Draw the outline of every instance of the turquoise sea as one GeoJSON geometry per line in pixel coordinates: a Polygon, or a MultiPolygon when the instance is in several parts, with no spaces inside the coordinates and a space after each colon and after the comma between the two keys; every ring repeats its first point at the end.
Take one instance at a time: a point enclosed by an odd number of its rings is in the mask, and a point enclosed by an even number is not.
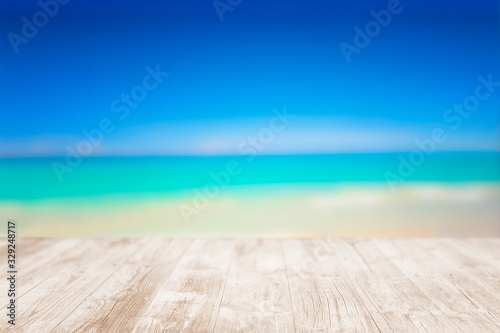
{"type": "MultiPolygon", "coordinates": [[[[0,200],[27,200],[48,198],[90,196],[120,193],[156,193],[167,194],[179,190],[201,187],[213,181],[210,172],[217,174],[225,169],[228,161],[237,161],[241,172],[230,178],[229,185],[319,183],[370,182],[385,183],[387,170],[398,176],[399,155],[408,160],[409,153],[387,153],[381,154],[292,155],[278,156],[258,156],[250,161],[244,156],[200,157],[89,157],[83,158],[81,164],[63,175],[60,182],[52,166],[53,161],[65,164],[64,157],[0,159],[0,200]]],[[[431,154],[407,177],[403,177],[406,182],[500,182],[500,153],[492,152],[448,152],[431,154]]]]}
{"type": "Polygon", "coordinates": [[[64,157],[9,159],[0,160],[0,220],[17,220],[22,236],[104,236],[273,237],[369,237],[500,236],[500,153],[434,153],[409,172],[406,164],[405,174],[398,173],[402,158],[408,161],[409,153],[282,156],[258,156],[251,160],[246,156],[199,157],[88,157],[59,180],[51,165],[55,162],[64,163],[64,157]],[[386,180],[387,171],[402,177],[392,188],[386,180]],[[232,166],[233,174],[228,176],[228,164],[232,166]],[[216,178],[226,186],[216,186],[216,178]]]}

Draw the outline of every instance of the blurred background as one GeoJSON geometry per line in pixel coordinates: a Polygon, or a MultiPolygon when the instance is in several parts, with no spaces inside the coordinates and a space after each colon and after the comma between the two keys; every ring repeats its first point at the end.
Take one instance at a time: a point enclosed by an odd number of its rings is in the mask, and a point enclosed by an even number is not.
{"type": "Polygon", "coordinates": [[[0,220],[15,219],[23,236],[182,236],[302,237],[317,236],[364,237],[500,236],[500,140],[499,1],[333,1],[292,1],[274,3],[262,0],[178,1],[27,1],[1,3],[0,116],[0,220]]]}

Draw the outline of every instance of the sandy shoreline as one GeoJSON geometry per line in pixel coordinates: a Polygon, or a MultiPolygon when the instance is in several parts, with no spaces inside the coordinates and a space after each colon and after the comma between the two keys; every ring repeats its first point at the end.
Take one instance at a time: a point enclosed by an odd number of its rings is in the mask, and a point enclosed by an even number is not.
{"type": "Polygon", "coordinates": [[[478,182],[474,183],[407,183],[392,193],[384,184],[334,184],[308,185],[304,184],[260,185],[227,187],[206,203],[196,205],[192,202],[196,192],[191,190],[166,194],[127,194],[90,197],[56,198],[28,201],[0,201],[1,220],[12,218],[17,220],[21,237],[121,236],[160,236],[277,237],[313,237],[317,236],[344,237],[463,237],[500,236],[500,188],[497,183],[478,182]]]}

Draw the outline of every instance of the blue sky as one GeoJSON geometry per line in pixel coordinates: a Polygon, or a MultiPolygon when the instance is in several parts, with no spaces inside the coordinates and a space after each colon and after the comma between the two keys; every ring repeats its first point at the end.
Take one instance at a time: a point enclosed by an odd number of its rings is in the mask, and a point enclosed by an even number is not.
{"type": "MultiPolygon", "coordinates": [[[[95,128],[102,118],[110,117],[117,129],[106,136],[95,154],[232,154],[240,140],[262,128],[273,115],[272,109],[285,107],[298,118],[277,139],[267,153],[303,153],[411,150],[413,139],[427,137],[432,129],[443,125],[443,115],[448,108],[473,93],[478,83],[477,76],[493,74],[493,79],[500,82],[499,57],[498,1],[401,1],[402,11],[358,54],[353,54],[351,63],[347,63],[339,47],[340,42],[353,43],[355,25],[363,28],[372,18],[369,11],[387,9],[387,1],[291,1],[276,3],[260,0],[244,0],[220,20],[211,1],[158,2],[154,1],[72,1],[59,7],[59,12],[15,53],[6,35],[10,32],[21,34],[23,15],[30,19],[40,8],[36,1],[1,4],[0,144],[0,155],[64,155],[64,147],[82,140],[82,130],[95,128]],[[146,73],[145,67],[158,65],[170,75],[122,121],[109,109],[112,102],[141,82],[146,73]]],[[[500,89],[480,105],[479,109],[456,130],[449,130],[450,138],[440,150],[498,150],[500,89]]]]}

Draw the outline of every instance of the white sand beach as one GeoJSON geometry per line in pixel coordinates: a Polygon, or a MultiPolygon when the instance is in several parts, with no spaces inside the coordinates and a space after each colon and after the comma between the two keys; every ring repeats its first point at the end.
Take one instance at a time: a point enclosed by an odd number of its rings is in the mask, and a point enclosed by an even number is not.
{"type": "Polygon", "coordinates": [[[16,218],[20,237],[143,236],[171,236],[192,237],[201,236],[234,237],[325,237],[463,237],[500,236],[500,187],[495,183],[409,183],[392,192],[383,184],[351,184],[330,185],[296,184],[239,186],[225,188],[204,205],[193,206],[194,191],[190,190],[162,195],[156,194],[123,194],[110,196],[57,198],[29,201],[0,201],[1,220],[16,218]],[[181,211],[187,207],[193,208],[188,220],[184,218],[181,211]]]}

